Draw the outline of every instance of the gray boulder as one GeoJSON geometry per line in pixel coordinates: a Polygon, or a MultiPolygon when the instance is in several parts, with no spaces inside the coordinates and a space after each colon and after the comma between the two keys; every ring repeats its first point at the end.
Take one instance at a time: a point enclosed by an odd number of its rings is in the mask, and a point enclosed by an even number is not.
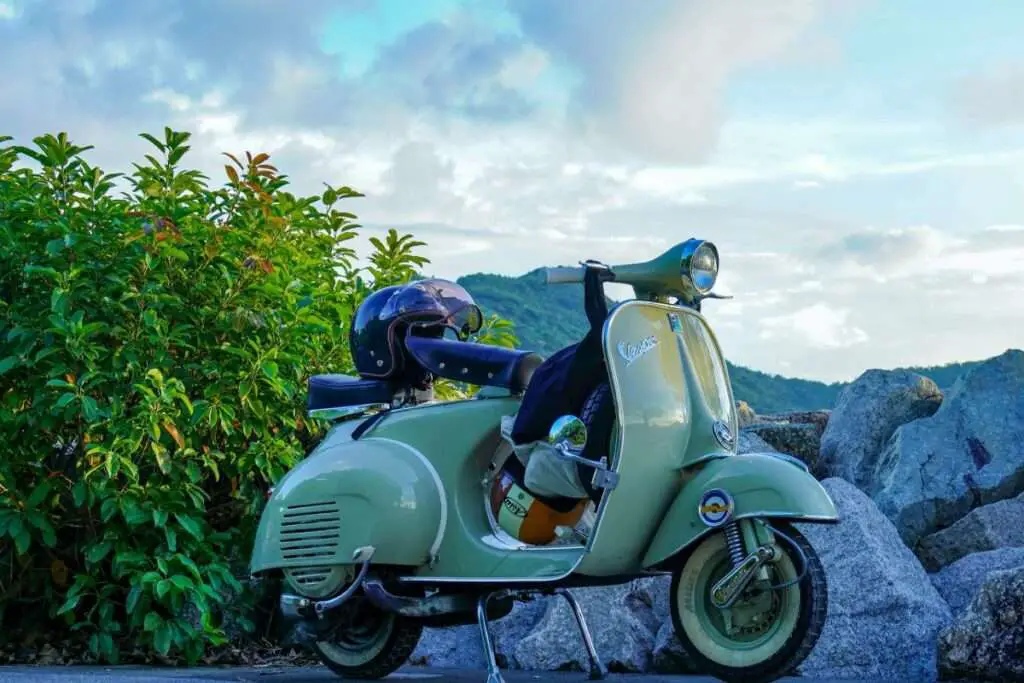
{"type": "MultiPolygon", "coordinates": [[[[660,611],[668,608],[660,606],[656,593],[667,593],[666,579],[640,579],[624,585],[576,589],[572,591],[580,602],[597,650],[606,666],[624,672],[645,672],[651,668],[656,635],[665,617],[660,611]]],[[[513,647],[516,667],[527,670],[589,669],[589,659],[569,604],[561,596],[547,601],[545,613],[536,627],[513,647]]]]}
{"type": "Polygon", "coordinates": [[[700,673],[690,661],[688,656],[684,651],[675,633],[672,621],[670,619],[661,626],[656,636],[652,660],[652,671],[665,674],[681,674],[700,673]]]}
{"type": "Polygon", "coordinates": [[[738,426],[742,428],[752,424],[758,420],[757,415],[751,406],[745,401],[740,400],[736,402],[736,409],[738,422],[738,426]]]}
{"type": "Polygon", "coordinates": [[[1015,568],[1024,566],[1024,548],[1001,548],[972,554],[960,559],[939,572],[931,575],[932,583],[949,605],[954,616],[958,615],[966,609],[990,572],[1015,568]]]}
{"type": "Polygon", "coordinates": [[[817,470],[821,433],[816,425],[812,423],[790,423],[776,422],[774,423],[758,423],[746,428],[745,431],[758,437],[772,446],[774,450],[792,455],[808,465],[812,472],[817,470]]]}
{"type": "Polygon", "coordinates": [[[820,555],[829,583],[829,604],[827,621],[817,644],[800,669],[803,675],[827,678],[899,679],[918,681],[936,679],[936,653],[934,644],[938,632],[952,620],[949,608],[934,587],[914,555],[901,541],[892,523],[883,516],[867,496],[850,483],[837,478],[829,478],[822,483],[836,503],[841,519],[838,525],[797,525],[820,555]]]}
{"type": "Polygon", "coordinates": [[[763,452],[774,452],[776,449],[755,433],[751,432],[746,429],[740,431],[737,440],[737,452],[741,454],[763,452]]]}
{"type": "Polygon", "coordinates": [[[934,414],[942,402],[942,394],[932,380],[907,371],[868,370],[841,391],[821,439],[818,469],[823,477],[841,477],[863,490],[869,490],[876,460],[887,442],[898,427],[914,420],[934,414]]]}
{"type": "MultiPolygon", "coordinates": [[[[436,667],[482,669],[486,666],[483,654],[481,635],[478,625],[425,629],[416,649],[410,658],[410,664],[436,667]]],[[[549,607],[549,602],[554,598],[541,596],[530,602],[517,603],[510,614],[498,620],[490,622],[489,627],[495,647],[496,657],[500,666],[508,668],[517,668],[512,654],[517,643],[524,638],[534,629],[549,607]]]]}
{"type": "Polygon", "coordinates": [[[918,556],[928,571],[937,571],[970,554],[1007,547],[1024,547],[1024,494],[1016,498],[995,502],[975,509],[949,527],[921,539],[917,552],[918,556]]]}
{"type": "Polygon", "coordinates": [[[964,615],[954,624],[942,632],[938,640],[940,670],[946,678],[964,677],[1003,681],[1024,681],[1024,566],[1013,569],[990,572],[964,615]]]}
{"type": "Polygon", "coordinates": [[[962,376],[940,408],[931,417],[919,419],[899,428],[876,464],[872,495],[882,512],[894,522],[905,543],[914,548],[923,536],[953,524],[975,507],[1014,496],[1024,490],[1024,357],[1023,351],[1012,350],[976,366],[962,376]]]}

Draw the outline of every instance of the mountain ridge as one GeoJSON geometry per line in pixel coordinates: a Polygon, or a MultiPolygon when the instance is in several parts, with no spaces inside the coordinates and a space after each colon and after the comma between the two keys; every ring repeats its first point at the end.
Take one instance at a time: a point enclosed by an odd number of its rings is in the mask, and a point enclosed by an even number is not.
{"type": "MultiPolygon", "coordinates": [[[[588,327],[583,308],[583,285],[546,286],[542,267],[519,276],[511,276],[488,273],[473,273],[458,278],[457,282],[468,290],[486,314],[495,313],[513,322],[520,346],[547,355],[580,339],[588,327]]],[[[828,383],[816,380],[787,377],[737,365],[726,360],[736,400],[744,400],[760,413],[766,414],[832,408],[839,393],[849,382],[828,383]]],[[[982,361],[978,360],[935,366],[919,366],[900,368],[931,378],[942,389],[950,388],[959,376],[982,361]]]]}

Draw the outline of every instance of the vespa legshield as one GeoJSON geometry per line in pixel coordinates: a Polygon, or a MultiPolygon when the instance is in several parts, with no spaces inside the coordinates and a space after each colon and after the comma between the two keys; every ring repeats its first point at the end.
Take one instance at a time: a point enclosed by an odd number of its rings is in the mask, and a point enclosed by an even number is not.
{"type": "Polygon", "coordinates": [[[285,569],[327,567],[353,563],[353,553],[360,547],[374,546],[374,564],[418,566],[427,562],[440,545],[447,514],[446,499],[437,472],[425,457],[409,445],[388,439],[363,438],[353,442],[347,430],[335,428],[314,452],[300,463],[278,483],[261,516],[250,568],[252,574],[279,568],[285,569]]]}
{"type": "Polygon", "coordinates": [[[704,536],[732,520],[747,518],[782,519],[791,521],[817,523],[836,523],[839,519],[835,505],[821,484],[799,463],[779,454],[752,453],[727,456],[706,461],[695,468],[696,473],[686,481],[662,521],[644,557],[643,566],[648,569],[657,566],[676,555],[704,536]],[[709,492],[722,507],[711,514],[701,514],[701,505],[709,492]]]}

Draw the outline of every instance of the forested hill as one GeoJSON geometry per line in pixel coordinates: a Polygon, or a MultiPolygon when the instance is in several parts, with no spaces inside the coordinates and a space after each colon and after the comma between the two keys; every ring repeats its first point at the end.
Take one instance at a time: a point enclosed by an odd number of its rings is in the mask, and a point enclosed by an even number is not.
{"type": "MultiPolygon", "coordinates": [[[[515,331],[521,346],[547,355],[580,339],[587,326],[582,306],[582,285],[546,286],[542,271],[538,269],[517,278],[490,274],[474,274],[458,279],[486,313],[494,312],[515,323],[515,331]]],[[[841,383],[829,383],[772,375],[729,363],[735,398],[747,401],[756,411],[763,414],[789,411],[831,408],[839,392],[845,385],[841,383]]],[[[943,389],[951,387],[959,375],[976,363],[970,362],[936,367],[917,367],[909,369],[933,379],[943,389]]]]}

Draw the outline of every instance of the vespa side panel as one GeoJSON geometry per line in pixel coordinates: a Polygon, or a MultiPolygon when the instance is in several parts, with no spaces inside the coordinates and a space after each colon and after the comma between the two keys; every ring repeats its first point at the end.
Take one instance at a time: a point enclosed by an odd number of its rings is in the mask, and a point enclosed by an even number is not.
{"type": "Polygon", "coordinates": [[[687,367],[690,363],[679,321],[689,314],[681,308],[643,301],[628,301],[616,307],[606,321],[604,333],[605,355],[617,413],[619,443],[612,464],[619,475],[618,487],[605,494],[589,549],[578,571],[590,575],[628,574],[639,571],[642,557],[659,522],[678,492],[681,484],[680,471],[685,463],[690,445],[694,415],[693,387],[688,380],[687,367]]]}
{"type": "Polygon", "coordinates": [[[350,440],[354,423],[343,423],[333,429],[315,450],[279,482],[261,517],[250,569],[253,574],[271,569],[319,568],[351,564],[354,550],[367,545],[375,546],[374,563],[415,566],[426,562],[439,545],[447,510],[438,475],[426,458],[408,445],[380,439],[350,440]]]}
{"type": "Polygon", "coordinates": [[[720,489],[730,494],[734,501],[732,519],[757,518],[829,523],[838,521],[838,513],[832,500],[818,481],[802,467],[772,454],[746,454],[711,460],[699,465],[669,509],[643,559],[643,566],[650,569],[675,555],[707,533],[720,527],[708,527],[698,516],[698,508],[702,495],[710,489],[720,489]]]}
{"type": "Polygon", "coordinates": [[[511,580],[520,581],[550,581],[568,575],[578,563],[582,550],[579,546],[562,548],[511,546],[496,538],[485,509],[488,493],[483,484],[485,473],[501,437],[500,424],[503,416],[516,414],[520,399],[513,397],[496,397],[442,403],[395,411],[368,432],[369,437],[403,442],[422,453],[437,471],[442,482],[447,510],[446,524],[437,554],[432,563],[420,566],[401,580],[426,583],[511,580]]]}

